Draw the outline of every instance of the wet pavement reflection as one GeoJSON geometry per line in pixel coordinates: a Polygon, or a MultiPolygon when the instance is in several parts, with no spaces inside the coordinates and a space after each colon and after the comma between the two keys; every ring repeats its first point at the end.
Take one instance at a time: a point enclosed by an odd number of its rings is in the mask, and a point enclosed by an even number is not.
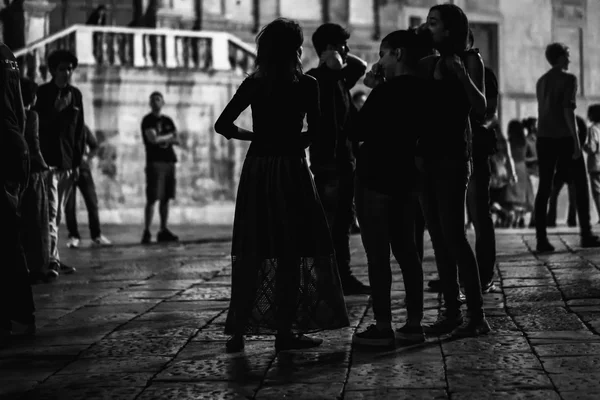
{"type": "MultiPolygon", "coordinates": [[[[0,399],[162,399],[544,399],[600,399],[600,251],[579,248],[577,230],[555,229],[550,238],[558,250],[552,255],[536,256],[529,251],[536,245],[532,231],[498,231],[498,292],[484,295],[485,309],[494,333],[484,337],[456,340],[432,337],[422,344],[381,351],[371,351],[351,346],[352,333],[374,322],[368,296],[346,297],[351,327],[317,334],[325,340],[321,348],[275,354],[272,336],[248,336],[244,353],[225,354],[223,329],[230,292],[230,268],[227,229],[220,229],[217,242],[196,239],[210,239],[210,228],[200,233],[192,226],[183,233],[183,243],[143,247],[132,243],[101,249],[62,250],[64,261],[78,268],[76,275],[61,276],[56,283],[34,286],[39,332],[35,339],[14,339],[0,348],[0,399]]],[[[399,326],[405,320],[403,285],[399,268],[394,263],[393,303],[395,324],[399,326]]],[[[358,235],[352,238],[354,273],[367,283],[366,258],[358,235]]],[[[425,323],[436,320],[441,301],[437,293],[425,293],[425,323]]],[[[426,280],[436,277],[431,243],[427,243],[424,266],[426,280]]],[[[113,226],[113,236],[137,237],[138,231],[113,226]]]]}

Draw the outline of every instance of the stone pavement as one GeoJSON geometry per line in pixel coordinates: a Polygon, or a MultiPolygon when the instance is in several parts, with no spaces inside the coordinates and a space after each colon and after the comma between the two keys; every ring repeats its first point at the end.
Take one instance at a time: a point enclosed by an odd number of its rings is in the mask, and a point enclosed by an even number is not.
{"type": "MultiPolygon", "coordinates": [[[[423,345],[378,352],[355,349],[351,344],[352,333],[372,323],[372,313],[367,295],[346,298],[352,327],[320,334],[325,340],[322,347],[309,351],[282,352],[276,357],[271,337],[249,337],[245,353],[227,354],[223,351],[226,337],[222,334],[230,290],[229,242],[191,241],[195,237],[210,237],[211,230],[226,238],[229,228],[187,228],[182,236],[190,241],[171,245],[137,246],[137,227],[118,235],[119,227],[107,231],[114,238],[128,238],[130,243],[107,249],[62,250],[63,260],[79,268],[77,275],[63,276],[53,284],[37,285],[34,290],[38,308],[39,334],[35,339],[16,339],[0,351],[0,399],[109,399],[113,400],[142,399],[354,399],[600,399],[600,250],[579,250],[576,230],[555,230],[550,240],[558,247],[555,254],[537,258],[530,251],[534,243],[532,231],[498,231],[499,275],[502,292],[485,295],[485,308],[494,332],[486,337],[453,341],[443,338],[431,338],[423,345]]],[[[353,264],[356,275],[367,282],[366,263],[359,236],[353,237],[353,264]]],[[[403,322],[403,287],[398,267],[394,269],[395,324],[403,322]]],[[[438,295],[426,293],[426,321],[434,321],[439,307],[438,295]]],[[[432,250],[428,243],[425,262],[426,278],[435,277],[432,250]]]]}

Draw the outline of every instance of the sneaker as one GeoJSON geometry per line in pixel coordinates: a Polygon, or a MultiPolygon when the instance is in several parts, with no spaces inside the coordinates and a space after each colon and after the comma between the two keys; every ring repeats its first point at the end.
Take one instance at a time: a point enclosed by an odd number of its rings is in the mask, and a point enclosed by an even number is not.
{"type": "Polygon", "coordinates": [[[547,253],[554,252],[555,249],[553,245],[546,239],[538,239],[537,242],[536,251],[539,253],[547,253]]]}
{"type": "Polygon", "coordinates": [[[92,246],[103,247],[112,246],[112,242],[103,235],[101,235],[93,239],[92,240],[92,246]]]}
{"type": "Polygon", "coordinates": [[[437,321],[432,324],[424,327],[424,332],[430,335],[438,335],[436,336],[444,335],[450,333],[460,326],[461,326],[463,322],[463,318],[460,310],[450,313],[446,309],[438,315],[437,321]]]}
{"type": "Polygon", "coordinates": [[[499,289],[495,284],[493,280],[487,283],[482,285],[482,294],[495,293],[499,292],[499,289]]]}
{"type": "Polygon", "coordinates": [[[143,235],[141,240],[141,244],[150,244],[151,242],[151,234],[149,230],[144,230],[143,235]]]}
{"type": "Polygon", "coordinates": [[[281,335],[276,335],[275,346],[276,351],[281,351],[299,349],[305,349],[317,347],[322,344],[323,340],[319,338],[312,338],[308,336],[302,334],[296,335],[291,334],[281,335]]]}
{"type": "Polygon", "coordinates": [[[167,229],[165,229],[160,231],[157,235],[157,241],[160,242],[175,242],[179,240],[178,236],[175,235],[167,229]]]}
{"type": "Polygon", "coordinates": [[[452,336],[457,338],[474,337],[487,334],[491,331],[489,324],[484,316],[474,318],[469,316],[463,324],[452,331],[452,336]]]}
{"type": "Polygon", "coordinates": [[[67,243],[67,247],[70,248],[78,248],[80,243],[80,239],[77,237],[69,237],[67,243]]]}
{"type": "Polygon", "coordinates": [[[395,330],[395,337],[397,341],[407,343],[421,343],[425,342],[425,337],[423,329],[421,325],[415,326],[410,326],[406,324],[402,327],[395,330]]]}
{"type": "Polygon", "coordinates": [[[374,347],[393,347],[395,343],[395,339],[394,332],[391,328],[383,330],[379,330],[376,325],[372,324],[365,330],[363,332],[355,333],[352,338],[352,343],[358,345],[374,347]]]}
{"type": "Polygon", "coordinates": [[[581,247],[585,248],[589,248],[600,247],[600,239],[598,236],[591,234],[581,235],[581,241],[580,243],[581,247]]]}
{"type": "Polygon", "coordinates": [[[352,295],[364,295],[371,294],[371,288],[361,282],[353,275],[350,275],[346,278],[342,279],[342,284],[343,292],[345,296],[352,295]]]}
{"type": "Polygon", "coordinates": [[[50,263],[49,268],[50,270],[54,270],[56,272],[60,272],[69,275],[67,274],[72,274],[76,272],[76,269],[65,264],[59,261],[55,261],[50,263]]]}

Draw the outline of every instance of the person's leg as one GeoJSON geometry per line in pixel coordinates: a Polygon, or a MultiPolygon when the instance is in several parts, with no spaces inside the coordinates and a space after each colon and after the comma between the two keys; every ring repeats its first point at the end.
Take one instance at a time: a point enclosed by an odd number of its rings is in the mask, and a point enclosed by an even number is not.
{"type": "Polygon", "coordinates": [[[591,172],[589,174],[592,196],[593,200],[595,204],[597,213],[599,218],[600,223],[600,173],[596,172],[591,172]]]}
{"type": "Polygon", "coordinates": [[[169,200],[164,199],[159,201],[159,207],[160,227],[160,231],[164,231],[167,230],[167,226],[169,213],[169,200]]]}
{"type": "Polygon", "coordinates": [[[151,239],[150,229],[151,227],[154,215],[155,204],[158,198],[158,178],[157,163],[148,162],[145,170],[146,174],[146,202],[144,210],[144,230],[141,243],[146,244],[150,243],[151,239]]]}
{"type": "MultiPolygon", "coordinates": [[[[577,205],[576,190],[576,186],[572,180],[570,183],[569,181],[567,186],[568,192],[568,208],[567,223],[569,227],[573,227],[577,226],[577,205]]],[[[587,173],[586,178],[587,180],[587,173]]]]}
{"type": "Polygon", "coordinates": [[[586,167],[584,158],[582,157],[576,160],[571,159],[572,171],[572,185],[575,191],[575,200],[577,208],[577,213],[579,221],[581,241],[581,247],[600,247],[600,239],[593,234],[591,226],[590,215],[590,205],[589,198],[590,194],[588,184],[586,167]]]}
{"type": "Polygon", "coordinates": [[[535,200],[535,221],[537,245],[537,251],[545,252],[554,250],[553,246],[549,243],[547,235],[547,218],[548,200],[551,193],[553,180],[557,165],[559,151],[557,148],[561,143],[557,144],[555,139],[543,138],[538,138],[536,144],[538,157],[539,171],[539,178],[538,189],[535,200]]]}
{"type": "Polygon", "coordinates": [[[78,185],[85,203],[88,214],[88,221],[91,240],[98,239],[101,235],[101,231],[99,218],[98,201],[94,180],[90,169],[86,168],[81,168],[78,185]]]}
{"type": "Polygon", "coordinates": [[[420,202],[419,203],[418,198],[415,207],[416,207],[415,212],[415,241],[420,261],[424,259],[424,246],[425,224],[425,220],[420,202]]]}
{"type": "Polygon", "coordinates": [[[145,207],[144,218],[144,229],[145,231],[149,231],[151,226],[154,214],[155,205],[156,201],[154,200],[147,199],[145,207]]]}
{"type": "Polygon", "coordinates": [[[64,210],[65,214],[66,224],[68,232],[68,237],[73,238],[80,239],[80,234],[78,230],[78,226],[76,212],[76,206],[77,188],[81,189],[81,178],[79,178],[75,184],[74,188],[67,197],[64,210]]]}
{"type": "Polygon", "coordinates": [[[552,187],[548,203],[548,208],[546,220],[549,227],[555,227],[557,224],[557,211],[558,199],[561,191],[566,182],[566,176],[568,173],[568,171],[564,171],[557,168],[552,181],[552,187]]]}
{"type": "Polygon", "coordinates": [[[163,242],[177,241],[179,238],[168,230],[168,222],[170,205],[170,201],[175,198],[175,189],[176,185],[175,170],[175,163],[163,163],[161,166],[161,170],[159,176],[158,192],[160,224],[160,229],[156,240],[163,242]]]}
{"type": "Polygon", "coordinates": [[[467,192],[467,203],[471,212],[476,236],[475,251],[481,285],[485,290],[489,290],[493,281],[496,258],[496,251],[495,232],[490,210],[490,205],[489,188],[491,176],[489,161],[487,157],[483,158],[478,158],[473,160],[473,173],[470,179],[467,192]]]}
{"type": "Polygon", "coordinates": [[[58,190],[59,182],[59,171],[55,170],[51,170],[47,172],[46,179],[46,183],[48,199],[49,238],[49,263],[54,267],[58,261],[59,263],[58,244],[58,217],[60,205],[59,202],[58,190]]]}
{"type": "Polygon", "coordinates": [[[391,212],[392,216],[391,228],[391,245],[392,251],[401,268],[406,295],[407,323],[408,327],[420,327],[423,316],[424,299],[422,263],[415,240],[415,223],[416,217],[420,208],[416,194],[411,193],[407,193],[394,198],[393,205],[391,212]]]}

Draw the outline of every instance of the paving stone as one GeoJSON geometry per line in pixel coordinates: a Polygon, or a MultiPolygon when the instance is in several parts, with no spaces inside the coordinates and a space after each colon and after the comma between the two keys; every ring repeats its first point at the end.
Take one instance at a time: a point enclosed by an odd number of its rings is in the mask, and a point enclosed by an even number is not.
{"type": "Polygon", "coordinates": [[[150,356],[142,357],[99,358],[78,359],[56,373],[61,375],[66,374],[84,374],[113,373],[118,374],[140,372],[159,372],[171,359],[170,357],[150,356]]]}
{"type": "Polygon", "coordinates": [[[142,388],[147,386],[154,374],[149,372],[141,373],[137,372],[121,373],[114,373],[111,371],[101,373],[67,374],[60,374],[54,375],[47,379],[42,385],[46,387],[62,388],[69,387],[89,387],[93,386],[106,387],[125,387],[129,386],[142,388]]]}
{"type": "Polygon", "coordinates": [[[176,383],[176,384],[160,382],[155,382],[145,389],[136,400],[233,400],[245,400],[253,397],[256,389],[252,386],[248,385],[241,385],[231,382],[210,382],[188,383],[176,383]]]}
{"type": "Polygon", "coordinates": [[[503,279],[502,282],[504,287],[505,281],[509,279],[517,279],[515,278],[524,279],[553,279],[552,275],[546,266],[542,265],[515,265],[515,263],[501,263],[499,267],[500,273],[503,279]]]}
{"type": "Polygon", "coordinates": [[[344,395],[344,400],[373,400],[388,399],[423,400],[438,400],[449,399],[444,390],[399,389],[393,388],[380,388],[378,389],[366,390],[346,391],[344,395]]]}
{"type": "Polygon", "coordinates": [[[507,399],[514,400],[560,400],[561,398],[557,392],[553,390],[538,390],[520,389],[522,390],[504,391],[490,391],[472,392],[474,391],[452,393],[452,400],[472,400],[476,399],[497,400],[503,400],[507,399]]]}
{"type": "Polygon", "coordinates": [[[517,325],[526,332],[531,331],[544,331],[553,330],[558,331],[562,330],[567,331],[576,331],[586,328],[576,314],[567,312],[565,308],[559,307],[557,308],[545,308],[543,314],[529,315],[515,316],[514,318],[517,325]]]}
{"type": "Polygon", "coordinates": [[[210,300],[228,300],[231,295],[231,291],[230,287],[222,287],[215,286],[211,287],[193,287],[184,291],[171,299],[178,301],[187,301],[210,300]]]}
{"type": "Polygon", "coordinates": [[[585,393],[589,393],[600,392],[600,372],[596,371],[588,371],[585,373],[569,373],[551,374],[550,376],[554,384],[560,393],[570,392],[585,393]]]}
{"type": "Polygon", "coordinates": [[[267,373],[266,378],[266,382],[283,382],[306,383],[344,383],[349,365],[350,354],[344,350],[339,352],[324,353],[316,352],[280,352],[267,373]]]}
{"type": "Polygon", "coordinates": [[[5,380],[0,378],[0,398],[4,400],[15,400],[22,397],[23,393],[27,392],[31,390],[37,386],[39,382],[32,380],[5,380]]]}
{"type": "Polygon", "coordinates": [[[552,277],[548,277],[546,278],[534,278],[536,279],[528,278],[517,278],[503,279],[502,283],[502,287],[505,288],[533,287],[542,286],[553,286],[557,284],[552,277]]]}
{"type": "Polygon", "coordinates": [[[86,387],[58,388],[48,388],[40,386],[28,393],[28,397],[40,400],[54,400],[58,399],[81,400],[112,400],[116,399],[123,400],[133,400],[144,389],[137,387],[96,387],[98,386],[86,387]]]}
{"type": "Polygon", "coordinates": [[[45,356],[47,357],[29,358],[6,358],[0,359],[0,376],[2,380],[20,380],[26,378],[31,381],[42,381],[75,359],[75,356],[45,356]]]}
{"type": "Polygon", "coordinates": [[[5,348],[0,348],[0,359],[7,358],[40,358],[63,357],[67,358],[76,356],[89,347],[87,344],[80,345],[44,346],[43,343],[39,343],[29,340],[20,341],[12,342],[10,346],[5,348]]]}
{"type": "Polygon", "coordinates": [[[600,355],[588,355],[584,356],[569,356],[545,357],[541,359],[543,367],[547,372],[556,374],[573,373],[584,373],[594,371],[600,371],[600,355]]]}
{"type": "Polygon", "coordinates": [[[443,341],[442,346],[445,355],[466,354],[475,354],[482,353],[486,354],[498,352],[507,353],[527,353],[531,352],[530,346],[524,336],[520,335],[496,335],[492,334],[476,338],[471,338],[449,341],[443,341]]]}
{"type": "Polygon", "coordinates": [[[447,373],[459,372],[465,370],[493,370],[516,369],[542,369],[540,362],[532,353],[510,353],[506,354],[498,353],[490,354],[463,354],[449,355],[446,359],[447,373]]]}
{"type": "Polygon", "coordinates": [[[517,326],[514,322],[512,318],[505,316],[492,316],[491,318],[489,313],[486,313],[486,318],[493,332],[497,334],[508,332],[519,332],[519,328],[517,326]]]}
{"type": "Polygon", "coordinates": [[[150,290],[184,290],[192,287],[194,285],[205,281],[200,279],[182,280],[177,280],[151,279],[149,280],[143,281],[129,288],[131,289],[150,290]]]}
{"type": "Polygon", "coordinates": [[[259,357],[247,358],[242,353],[236,356],[224,355],[225,356],[216,355],[211,358],[202,360],[178,360],[171,363],[155,377],[155,381],[186,382],[213,381],[233,381],[239,383],[259,382],[262,381],[272,361],[272,355],[264,355],[259,357]]]}
{"type": "MultiPolygon", "coordinates": [[[[323,384],[313,383],[309,384],[299,383],[291,383],[284,386],[276,385],[267,385],[261,388],[257,393],[255,398],[256,400],[267,399],[283,399],[306,400],[336,400],[340,398],[343,388],[343,383],[337,383],[333,382],[329,384],[323,384]]],[[[348,399],[347,395],[343,398],[348,399]]]]}
{"type": "Polygon", "coordinates": [[[577,331],[557,331],[535,332],[528,332],[527,336],[532,345],[550,344],[559,343],[600,342],[600,336],[594,334],[588,330],[581,330],[577,331]]]}
{"type": "Polygon", "coordinates": [[[204,324],[204,320],[169,320],[165,321],[143,320],[138,319],[127,323],[108,335],[106,339],[135,338],[139,340],[144,340],[148,338],[173,337],[178,337],[189,338],[196,334],[201,326],[204,324]]]}
{"type": "Polygon", "coordinates": [[[520,303],[512,303],[507,306],[508,312],[513,317],[517,316],[538,315],[546,315],[548,309],[564,308],[566,304],[562,301],[555,301],[551,302],[536,303],[534,302],[520,303]]]}
{"type": "Polygon", "coordinates": [[[493,371],[482,370],[476,373],[470,372],[456,372],[448,373],[447,378],[450,392],[456,392],[500,391],[509,390],[536,389],[553,389],[552,384],[548,377],[542,370],[530,369],[502,369],[493,371]]]}
{"type": "Polygon", "coordinates": [[[81,354],[81,358],[123,357],[136,356],[169,356],[174,357],[183,347],[189,338],[182,337],[149,338],[142,340],[133,338],[105,339],[95,344],[81,354]]]}
{"type": "Polygon", "coordinates": [[[561,392],[561,395],[562,399],[567,400],[597,400],[600,396],[600,390],[596,390],[592,392],[561,392]]]}
{"type": "MultiPolygon", "coordinates": [[[[240,353],[223,354],[225,349],[225,342],[205,341],[206,342],[193,341],[186,344],[177,356],[175,360],[203,360],[212,357],[216,354],[223,358],[231,358],[240,357],[240,353]]],[[[243,355],[248,358],[258,356],[271,355],[273,359],[275,356],[274,342],[273,337],[269,337],[273,340],[264,340],[269,338],[267,335],[260,337],[253,337],[254,340],[246,340],[243,355]]]]}
{"type": "Polygon", "coordinates": [[[378,361],[371,364],[365,364],[353,365],[350,370],[346,390],[351,391],[356,390],[377,389],[382,387],[391,388],[418,389],[444,389],[446,386],[444,369],[443,364],[436,362],[409,362],[401,358],[395,361],[385,362],[378,361]]]}
{"type": "Polygon", "coordinates": [[[580,283],[576,285],[572,285],[562,286],[560,288],[564,295],[566,299],[572,299],[595,298],[600,298],[600,287],[598,284],[599,280],[592,282],[580,283]]]}
{"type": "Polygon", "coordinates": [[[600,355],[600,342],[585,342],[583,343],[573,342],[571,343],[558,343],[552,344],[534,345],[535,352],[541,357],[554,357],[567,356],[590,355],[600,355]]]}
{"type": "Polygon", "coordinates": [[[506,297],[506,301],[508,304],[529,302],[541,302],[558,301],[562,300],[561,292],[556,287],[546,286],[542,286],[540,287],[532,287],[510,288],[504,289],[504,293],[506,297]]]}

